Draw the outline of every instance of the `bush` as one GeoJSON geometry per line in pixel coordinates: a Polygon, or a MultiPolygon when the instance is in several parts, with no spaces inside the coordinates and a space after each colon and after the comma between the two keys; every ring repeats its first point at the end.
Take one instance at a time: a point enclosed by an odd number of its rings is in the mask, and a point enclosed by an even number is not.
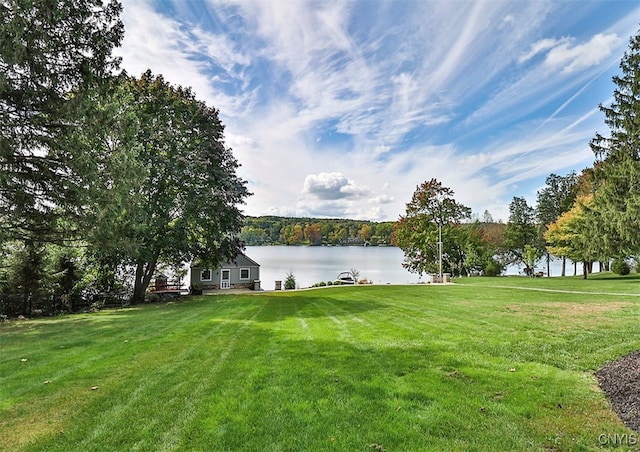
{"type": "Polygon", "coordinates": [[[501,263],[494,259],[489,259],[484,268],[484,276],[497,276],[501,275],[504,270],[504,266],[501,263]]]}
{"type": "Polygon", "coordinates": [[[294,276],[292,272],[289,272],[286,277],[284,284],[284,289],[287,290],[291,290],[296,288],[296,281],[294,276]]]}
{"type": "Polygon", "coordinates": [[[628,275],[630,272],[630,267],[628,263],[623,259],[619,258],[615,258],[611,266],[611,270],[616,274],[621,275],[628,275]]]}

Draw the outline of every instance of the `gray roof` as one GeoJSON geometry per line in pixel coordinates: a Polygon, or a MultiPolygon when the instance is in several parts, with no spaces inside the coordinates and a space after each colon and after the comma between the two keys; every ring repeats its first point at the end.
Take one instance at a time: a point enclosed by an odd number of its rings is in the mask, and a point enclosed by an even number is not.
{"type": "MultiPolygon", "coordinates": [[[[236,258],[226,263],[219,264],[217,268],[240,267],[259,267],[260,265],[250,258],[244,254],[237,254],[236,258]]],[[[199,266],[197,267],[191,267],[194,268],[202,268],[199,266]]]]}

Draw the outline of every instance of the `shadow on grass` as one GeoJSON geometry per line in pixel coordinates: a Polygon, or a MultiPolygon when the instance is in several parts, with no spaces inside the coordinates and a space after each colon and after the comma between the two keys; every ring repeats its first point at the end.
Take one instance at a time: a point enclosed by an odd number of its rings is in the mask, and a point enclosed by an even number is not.
{"type": "Polygon", "coordinates": [[[358,294],[351,297],[346,294],[332,294],[330,290],[320,290],[317,296],[305,292],[303,296],[298,296],[294,293],[286,294],[286,296],[272,296],[260,297],[268,309],[264,309],[253,319],[258,322],[277,322],[287,318],[300,318],[304,319],[333,317],[337,318],[352,317],[372,311],[386,309],[386,305],[371,298],[358,294]]]}

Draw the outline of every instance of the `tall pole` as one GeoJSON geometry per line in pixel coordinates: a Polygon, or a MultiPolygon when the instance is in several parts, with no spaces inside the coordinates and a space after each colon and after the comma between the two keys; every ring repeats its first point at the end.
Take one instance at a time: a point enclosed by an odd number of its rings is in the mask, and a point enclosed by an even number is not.
{"type": "Polygon", "coordinates": [[[439,282],[443,283],[442,266],[442,227],[440,222],[439,225],[439,240],[438,244],[439,258],[439,282]]]}

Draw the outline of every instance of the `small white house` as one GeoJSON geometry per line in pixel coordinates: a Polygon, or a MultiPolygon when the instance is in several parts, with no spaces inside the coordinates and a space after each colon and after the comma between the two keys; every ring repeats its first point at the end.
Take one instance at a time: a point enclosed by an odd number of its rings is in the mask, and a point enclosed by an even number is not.
{"type": "Polygon", "coordinates": [[[217,268],[211,268],[200,266],[191,266],[191,286],[192,290],[231,289],[247,288],[254,290],[261,290],[260,285],[260,265],[244,254],[239,254],[236,258],[231,261],[221,265],[217,268]]]}

